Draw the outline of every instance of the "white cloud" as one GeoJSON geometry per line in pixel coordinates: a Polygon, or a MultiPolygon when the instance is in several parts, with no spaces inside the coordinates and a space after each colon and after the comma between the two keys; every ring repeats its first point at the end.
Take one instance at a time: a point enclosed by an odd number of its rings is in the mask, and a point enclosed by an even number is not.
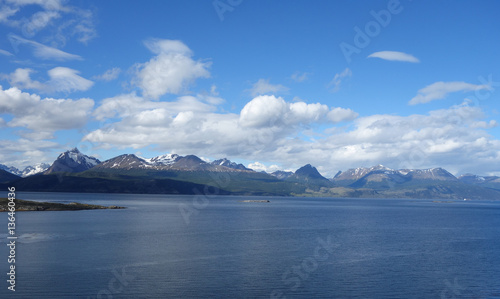
{"type": "Polygon", "coordinates": [[[332,88],[329,90],[332,92],[336,92],[340,90],[340,88],[341,84],[344,79],[352,76],[352,71],[348,68],[346,68],[340,73],[335,74],[334,78],[330,82],[327,86],[328,88],[332,88]]]}
{"type": "Polygon", "coordinates": [[[129,147],[140,148],[152,145],[162,151],[190,154],[200,154],[207,156],[233,156],[250,157],[252,161],[261,155],[266,156],[277,148],[287,148],[290,138],[303,138],[302,133],[307,131],[309,126],[320,124],[334,125],[333,121],[338,122],[352,119],[357,114],[348,109],[332,109],[319,103],[309,104],[298,102],[291,103],[274,96],[258,96],[247,104],[239,113],[217,113],[217,107],[206,102],[202,96],[190,96],[180,97],[174,102],[160,102],[147,100],[134,94],[129,94],[103,100],[100,106],[95,110],[94,117],[108,124],[104,127],[100,128],[86,135],[84,140],[100,144],[104,147],[129,147]]]}
{"type": "Polygon", "coordinates": [[[8,75],[2,75],[3,78],[7,79],[12,86],[15,86],[21,89],[35,89],[40,90],[45,88],[44,84],[40,83],[41,82],[31,80],[30,74],[34,72],[33,70],[28,68],[24,69],[22,68],[18,68],[12,73],[8,75]]]}
{"type": "Polygon", "coordinates": [[[42,99],[40,96],[23,92],[15,87],[13,87],[6,90],[0,89],[0,113],[6,113],[12,115],[13,119],[6,123],[10,127],[19,127],[28,129],[35,132],[48,132],[52,133],[58,130],[62,130],[79,128],[85,125],[87,121],[94,104],[93,100],[84,98],[79,100],[46,98],[42,99]]]}
{"type": "Polygon", "coordinates": [[[15,49],[20,45],[26,45],[30,46],[33,50],[33,55],[38,58],[45,60],[67,61],[68,60],[82,60],[82,58],[78,55],[68,53],[55,48],[44,45],[34,41],[23,38],[14,34],[10,34],[9,39],[15,49]]]}
{"type": "MultiPolygon", "coordinates": [[[[315,145],[318,151],[313,157],[317,160],[318,165],[325,165],[319,161],[323,159],[332,160],[330,165],[335,165],[341,169],[346,169],[352,167],[376,165],[380,163],[393,168],[417,168],[444,167],[451,171],[482,173],[493,170],[490,159],[498,159],[498,153],[500,149],[500,142],[487,134],[485,130],[479,127],[484,125],[484,114],[479,107],[470,107],[465,103],[450,108],[432,111],[426,115],[395,116],[391,115],[375,115],[357,118],[354,122],[354,129],[349,131],[333,131],[331,136],[322,140],[315,145]],[[455,161],[461,161],[459,166],[455,161]]],[[[490,127],[495,126],[497,122],[489,122],[490,127]]]]}
{"type": "Polygon", "coordinates": [[[310,74],[306,72],[302,73],[298,72],[293,73],[291,77],[292,80],[296,82],[302,82],[308,79],[308,77],[310,74]]]}
{"type": "Polygon", "coordinates": [[[409,101],[410,105],[425,103],[435,100],[442,99],[446,98],[449,93],[459,92],[460,91],[464,92],[471,91],[475,91],[485,89],[491,89],[491,86],[487,85],[477,85],[464,82],[444,82],[440,81],[427,86],[419,90],[417,95],[409,101]]]}
{"type": "Polygon", "coordinates": [[[16,14],[19,10],[18,8],[15,8],[5,5],[0,8],[0,23],[8,23],[10,17],[16,14]]]}
{"type": "Polygon", "coordinates": [[[244,127],[261,127],[265,126],[270,127],[281,124],[278,123],[285,114],[290,110],[285,101],[281,97],[277,98],[274,96],[258,96],[245,105],[241,112],[239,122],[244,127]]]}
{"type": "Polygon", "coordinates": [[[110,98],[107,98],[101,101],[101,105],[93,112],[94,117],[98,120],[102,121],[106,119],[115,118],[122,118],[131,116],[146,110],[163,109],[172,116],[183,111],[192,111],[198,113],[207,113],[215,111],[216,107],[210,104],[204,103],[204,97],[200,95],[196,97],[192,96],[185,96],[179,97],[177,101],[171,102],[166,102],[150,101],[138,96],[134,93],[129,94],[125,94],[110,98]]]}
{"type": "Polygon", "coordinates": [[[60,0],[7,0],[4,2],[14,5],[18,7],[20,7],[28,5],[38,5],[42,7],[47,10],[59,10],[63,9],[63,7],[60,0]]]}
{"type": "Polygon", "coordinates": [[[393,51],[381,51],[379,52],[375,52],[366,57],[369,58],[379,58],[384,60],[395,61],[408,62],[413,63],[417,63],[421,62],[415,57],[413,55],[401,52],[393,51]]]}
{"type": "Polygon", "coordinates": [[[164,54],[164,53],[171,54],[179,54],[187,56],[192,56],[192,52],[187,45],[182,42],[178,40],[174,40],[160,39],[155,38],[144,41],[144,44],[151,52],[157,55],[164,54]]]}
{"type": "Polygon", "coordinates": [[[113,68],[106,70],[103,74],[92,77],[97,80],[104,81],[110,81],[114,80],[118,77],[121,72],[121,69],[117,67],[113,68]]]}
{"type": "Polygon", "coordinates": [[[292,126],[302,124],[332,122],[339,122],[347,120],[351,120],[358,115],[349,109],[335,108],[331,111],[328,106],[319,103],[309,104],[302,102],[287,103],[283,98],[272,96],[263,95],[256,97],[246,104],[240,113],[239,124],[243,127],[250,127],[257,128],[279,126],[292,126]]]}
{"type": "Polygon", "coordinates": [[[274,94],[284,93],[290,90],[286,87],[282,85],[278,84],[271,84],[269,83],[269,79],[260,79],[255,83],[253,84],[252,88],[247,90],[252,96],[262,95],[271,93],[274,94]]]}
{"type": "Polygon", "coordinates": [[[358,113],[357,113],[350,109],[346,108],[337,107],[332,109],[328,112],[327,116],[328,118],[331,122],[336,123],[345,121],[349,121],[354,120],[357,116],[358,118],[358,113]]]}
{"type": "Polygon", "coordinates": [[[133,82],[143,90],[143,96],[157,99],[166,93],[178,94],[185,90],[191,82],[199,78],[207,78],[211,75],[208,70],[210,63],[192,60],[192,51],[184,44],[180,41],[176,40],[169,40],[151,39],[145,42],[146,47],[158,56],[156,56],[146,63],[137,65],[136,77],[133,82]]]}
{"type": "Polygon", "coordinates": [[[9,166],[13,166],[22,169],[29,165],[33,165],[33,161],[40,162],[51,163],[54,159],[51,155],[51,150],[58,149],[59,153],[61,149],[61,145],[53,141],[34,139],[20,138],[16,140],[0,140],[0,161],[9,166]]]}
{"type": "Polygon", "coordinates": [[[31,79],[31,75],[34,71],[28,68],[25,69],[19,68],[9,75],[4,76],[9,82],[13,86],[23,89],[34,89],[44,93],[61,92],[85,91],[92,87],[93,82],[78,75],[79,71],[64,67],[57,67],[49,70],[47,73],[50,79],[43,83],[31,79]]]}
{"type": "Polygon", "coordinates": [[[93,84],[93,82],[82,77],[78,75],[79,71],[64,67],[57,67],[47,71],[50,78],[50,84],[53,90],[60,91],[70,92],[75,91],[84,91],[89,89],[93,84]]]}
{"type": "MultiPolygon", "coordinates": [[[[91,10],[88,10],[76,8],[71,8],[71,11],[75,17],[73,17],[71,21],[66,22],[65,26],[70,28],[72,36],[76,36],[77,40],[83,44],[87,44],[91,40],[98,36],[95,27],[93,19],[93,14],[91,10]]],[[[64,32],[60,32],[59,36],[64,34],[64,32]]],[[[63,29],[63,26],[59,27],[63,29]]]]}
{"type": "Polygon", "coordinates": [[[9,56],[13,56],[13,54],[5,50],[1,49],[0,50],[0,54],[2,55],[9,56]]]}
{"type": "MultiPolygon", "coordinates": [[[[152,145],[159,151],[210,156],[230,156],[252,161],[258,161],[263,165],[277,164],[286,169],[295,169],[308,163],[317,167],[322,174],[331,177],[338,171],[354,167],[382,164],[394,168],[418,168],[443,167],[455,173],[460,172],[486,173],[495,171],[500,159],[500,142],[488,134],[487,130],[497,125],[496,121],[485,119],[485,115],[479,107],[471,107],[465,103],[445,109],[431,111],[427,114],[417,114],[408,116],[386,115],[376,115],[354,118],[356,114],[347,108],[330,108],[320,104],[292,103],[273,96],[260,96],[250,101],[240,113],[216,113],[216,107],[208,104],[200,111],[194,110],[198,104],[204,104],[200,98],[181,99],[168,103],[149,101],[132,94],[106,100],[95,110],[102,116],[113,116],[114,120],[105,126],[86,135],[85,140],[107,147],[129,148],[133,147],[138,149],[152,145]],[[323,123],[328,129],[319,132],[312,138],[308,138],[308,127],[323,123]],[[331,123],[339,120],[354,120],[343,127],[331,123]]],[[[254,164],[253,169],[267,169],[254,164]]]]}
{"type": "Polygon", "coordinates": [[[23,31],[25,35],[31,37],[33,36],[46,27],[54,20],[61,17],[60,13],[56,11],[40,11],[33,14],[30,19],[25,22],[23,26],[23,31]]]}
{"type": "Polygon", "coordinates": [[[69,1],[51,0],[6,0],[0,12],[0,21],[10,26],[18,29],[22,31],[24,37],[31,38],[45,30],[44,41],[54,46],[65,46],[67,38],[74,37],[80,42],[86,44],[90,40],[97,36],[94,24],[92,11],[87,9],[71,6],[69,1]],[[22,18],[12,18],[16,13],[22,10],[25,12],[22,18]],[[31,6],[30,9],[25,9],[26,6],[31,6]],[[49,29],[54,29],[51,33],[49,29]]]}
{"type": "Polygon", "coordinates": [[[255,171],[261,172],[263,171],[268,173],[272,173],[279,170],[283,170],[277,165],[273,165],[267,166],[264,164],[257,161],[256,162],[250,163],[247,167],[255,171]]]}

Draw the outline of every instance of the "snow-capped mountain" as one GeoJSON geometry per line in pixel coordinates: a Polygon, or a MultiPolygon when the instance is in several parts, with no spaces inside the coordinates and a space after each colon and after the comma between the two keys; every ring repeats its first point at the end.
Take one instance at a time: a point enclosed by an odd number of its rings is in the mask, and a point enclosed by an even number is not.
{"type": "Polygon", "coordinates": [[[496,176],[480,176],[472,174],[464,174],[466,175],[462,175],[457,179],[460,181],[464,183],[481,186],[490,188],[499,189],[500,189],[500,177],[496,176]]]}
{"type": "Polygon", "coordinates": [[[395,174],[394,170],[379,164],[380,165],[373,166],[369,168],[362,167],[358,168],[350,169],[344,172],[338,172],[332,180],[336,183],[340,185],[348,185],[353,183],[371,173],[375,171],[379,173],[391,174],[395,174]]]}
{"type": "Polygon", "coordinates": [[[254,171],[246,169],[242,169],[243,165],[232,162],[226,159],[222,159],[217,163],[212,162],[208,163],[194,155],[180,156],[176,154],[169,154],[147,159],[138,157],[132,154],[126,154],[107,160],[96,166],[96,170],[103,169],[124,169],[128,170],[135,169],[167,170],[176,171],[200,171],[221,172],[254,171]]]}
{"type": "Polygon", "coordinates": [[[465,183],[470,184],[480,184],[485,182],[486,180],[486,178],[482,176],[474,175],[476,174],[467,173],[458,177],[459,180],[465,183]]]}
{"type": "Polygon", "coordinates": [[[21,177],[25,177],[37,174],[43,173],[49,169],[50,165],[46,163],[38,163],[32,166],[29,166],[24,169],[21,174],[21,177]]]}
{"type": "Polygon", "coordinates": [[[453,181],[457,180],[457,178],[446,170],[442,168],[431,168],[429,169],[413,169],[409,170],[407,169],[399,170],[399,174],[400,173],[414,180],[416,179],[433,180],[448,181],[452,180],[453,181]]]}
{"type": "Polygon", "coordinates": [[[5,164],[0,164],[0,170],[4,170],[12,174],[19,176],[21,176],[22,172],[23,171],[21,171],[15,167],[11,166],[3,165],[5,164]]]}
{"type": "Polygon", "coordinates": [[[222,158],[224,159],[219,159],[212,162],[210,164],[214,165],[218,165],[223,166],[234,169],[242,170],[246,170],[250,171],[250,169],[249,169],[242,164],[239,164],[231,161],[226,158],[222,158]]]}
{"type": "Polygon", "coordinates": [[[273,176],[281,180],[285,180],[286,179],[295,173],[291,172],[292,171],[283,171],[279,170],[272,173],[269,173],[273,176]]]}
{"type": "Polygon", "coordinates": [[[162,155],[148,159],[143,159],[150,164],[157,165],[171,165],[173,164],[181,158],[179,155],[175,154],[164,154],[166,155],[162,155]]]}
{"type": "Polygon", "coordinates": [[[136,155],[130,154],[124,154],[105,161],[95,166],[95,169],[121,169],[128,170],[136,168],[139,169],[145,168],[152,167],[152,164],[142,158],[137,157],[136,155]]]}
{"type": "Polygon", "coordinates": [[[45,172],[50,166],[49,164],[43,163],[37,163],[36,165],[30,166],[25,167],[23,170],[20,170],[15,167],[9,167],[5,165],[1,164],[0,165],[0,169],[4,170],[17,176],[24,177],[41,173],[45,172]]]}
{"type": "Polygon", "coordinates": [[[48,174],[58,172],[81,172],[92,168],[101,162],[96,158],[85,155],[80,152],[77,148],[73,148],[73,149],[60,154],[58,157],[45,173],[48,174]]]}
{"type": "Polygon", "coordinates": [[[95,186],[100,186],[99,192],[120,192],[192,194],[194,189],[201,190],[204,184],[213,184],[216,179],[231,179],[232,183],[227,185],[221,194],[291,195],[310,194],[317,196],[347,197],[406,198],[483,199],[500,198],[500,177],[490,176],[482,177],[469,174],[457,178],[443,168],[415,169],[404,169],[396,170],[380,165],[367,168],[356,168],[337,173],[333,179],[329,180],[322,176],[314,166],[308,164],[293,172],[277,171],[271,174],[256,172],[225,158],[210,162],[193,155],[181,156],[174,154],[167,154],[147,159],[131,154],[120,155],[101,163],[98,159],[84,155],[76,148],[60,154],[45,173],[50,176],[32,175],[42,171],[48,166],[41,164],[28,167],[22,172],[13,167],[0,165],[0,183],[11,183],[21,190],[34,191],[47,190],[45,191],[81,192],[96,191],[95,186]],[[87,171],[92,180],[87,176],[76,176],[64,173],[87,171]],[[66,180],[49,175],[57,172],[62,176],[68,175],[71,179],[66,180]],[[231,173],[231,176],[214,176],[213,172],[231,173]],[[22,178],[10,172],[14,171],[28,178],[22,178]],[[120,174],[115,176],[109,174],[120,174]]]}
{"type": "Polygon", "coordinates": [[[407,182],[413,180],[426,180],[449,181],[455,181],[458,179],[443,168],[417,169],[404,169],[396,170],[388,168],[382,165],[379,165],[368,168],[360,168],[350,169],[344,172],[340,172],[331,180],[339,185],[344,186],[350,185],[356,187],[366,186],[367,184],[374,183],[383,183],[388,185],[407,182]]]}

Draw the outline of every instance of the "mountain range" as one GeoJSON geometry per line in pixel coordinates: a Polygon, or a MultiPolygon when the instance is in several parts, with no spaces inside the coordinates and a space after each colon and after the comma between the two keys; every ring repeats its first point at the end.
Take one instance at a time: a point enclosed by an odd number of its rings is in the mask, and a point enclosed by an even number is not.
{"type": "Polygon", "coordinates": [[[181,156],[176,154],[168,154],[148,159],[131,154],[124,154],[102,162],[96,158],[85,155],[75,148],[59,155],[52,165],[39,164],[35,167],[27,167],[22,171],[0,164],[0,184],[12,186],[23,191],[80,192],[155,193],[166,194],[197,194],[210,192],[215,194],[301,196],[387,198],[472,199],[500,199],[500,177],[494,176],[483,177],[471,174],[463,175],[457,178],[443,168],[394,170],[381,165],[365,168],[356,168],[337,173],[333,178],[328,179],[321,175],[315,167],[309,164],[305,165],[294,172],[278,171],[272,173],[258,172],[224,158],[210,162],[205,161],[194,155],[181,156]]]}
{"type": "Polygon", "coordinates": [[[17,169],[16,167],[10,166],[11,167],[1,164],[0,165],[0,170],[3,170],[20,177],[25,177],[36,174],[45,172],[50,166],[49,164],[43,163],[39,163],[32,166],[28,166],[26,167],[22,170],[17,169]]]}

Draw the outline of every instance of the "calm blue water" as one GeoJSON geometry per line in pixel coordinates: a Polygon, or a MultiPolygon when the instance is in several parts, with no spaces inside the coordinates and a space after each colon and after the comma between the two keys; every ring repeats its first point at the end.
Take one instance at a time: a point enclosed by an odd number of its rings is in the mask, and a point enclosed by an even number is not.
{"type": "Polygon", "coordinates": [[[0,297],[27,298],[352,298],[500,298],[500,202],[488,201],[472,202],[435,203],[430,200],[370,200],[267,197],[270,203],[242,203],[243,199],[264,199],[260,197],[213,197],[206,199],[188,196],[46,193],[18,193],[17,198],[59,202],[78,202],[128,206],[126,210],[67,211],[49,212],[21,212],[17,214],[16,293],[7,290],[8,253],[6,244],[7,214],[0,213],[0,267],[4,277],[1,281],[0,297]]]}

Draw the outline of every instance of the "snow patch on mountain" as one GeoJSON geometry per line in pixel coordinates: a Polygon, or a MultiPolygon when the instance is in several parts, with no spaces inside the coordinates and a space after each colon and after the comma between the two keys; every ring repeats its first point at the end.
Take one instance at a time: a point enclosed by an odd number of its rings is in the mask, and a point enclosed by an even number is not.
{"type": "Polygon", "coordinates": [[[154,165],[171,165],[178,161],[181,157],[179,155],[175,154],[164,154],[166,155],[162,155],[148,159],[143,159],[147,162],[154,165]]]}
{"type": "Polygon", "coordinates": [[[41,173],[45,172],[50,166],[49,164],[45,163],[38,163],[33,166],[29,166],[25,168],[22,172],[21,176],[24,177],[25,177],[41,173]]]}

